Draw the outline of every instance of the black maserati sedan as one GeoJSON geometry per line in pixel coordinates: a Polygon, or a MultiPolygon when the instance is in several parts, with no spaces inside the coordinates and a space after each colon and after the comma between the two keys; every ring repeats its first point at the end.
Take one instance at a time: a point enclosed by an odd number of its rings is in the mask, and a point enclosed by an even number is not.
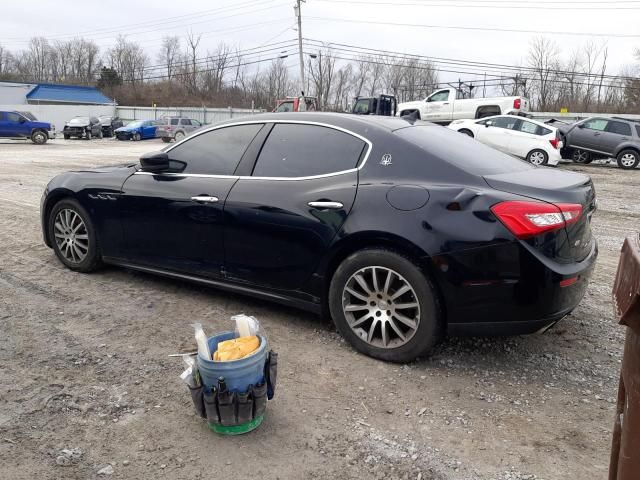
{"type": "Polygon", "coordinates": [[[583,297],[598,254],[589,223],[596,207],[594,186],[587,175],[534,166],[501,153],[446,128],[412,119],[308,112],[258,115],[208,126],[164,150],[144,155],[139,163],[68,172],[51,179],[42,198],[41,212],[44,240],[66,267],[87,273],[106,263],[212,286],[330,315],[341,334],[359,351],[384,360],[405,362],[427,353],[444,334],[505,335],[542,332],[574,309],[583,297]]]}

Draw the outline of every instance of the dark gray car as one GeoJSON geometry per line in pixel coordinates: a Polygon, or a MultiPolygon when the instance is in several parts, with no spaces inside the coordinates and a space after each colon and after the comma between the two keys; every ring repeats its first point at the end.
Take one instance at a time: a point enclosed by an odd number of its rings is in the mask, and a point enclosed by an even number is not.
{"type": "Polygon", "coordinates": [[[574,162],[586,164],[597,158],[616,158],[619,166],[624,169],[632,169],[640,165],[640,121],[633,120],[617,117],[610,118],[594,117],[568,125],[562,125],[558,126],[563,138],[564,146],[562,150],[563,158],[571,158],[574,162]]]}

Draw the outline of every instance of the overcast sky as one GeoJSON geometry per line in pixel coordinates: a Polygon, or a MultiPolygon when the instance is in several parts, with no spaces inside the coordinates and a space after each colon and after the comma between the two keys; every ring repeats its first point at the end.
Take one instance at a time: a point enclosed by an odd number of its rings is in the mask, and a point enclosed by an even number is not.
{"type": "MultiPolygon", "coordinates": [[[[518,64],[523,63],[531,38],[539,34],[520,31],[576,32],[588,34],[582,36],[545,34],[562,46],[564,56],[590,41],[609,45],[608,73],[616,75],[623,66],[634,64],[633,52],[640,44],[640,1],[609,0],[601,2],[590,0],[370,0],[308,0],[303,5],[303,36],[327,42],[335,42],[415,54],[495,63],[518,64]],[[516,30],[509,32],[433,28],[437,26],[485,28],[516,30]],[[342,22],[335,19],[352,19],[396,24],[342,22]],[[423,26],[402,26],[397,24],[418,24],[423,26]]],[[[202,55],[221,41],[244,49],[295,38],[293,0],[142,0],[131,2],[104,0],[93,2],[61,0],[41,8],[26,8],[21,2],[3,2],[0,20],[0,44],[13,50],[24,48],[29,38],[38,35],[53,40],[81,36],[95,40],[104,52],[120,32],[130,40],[138,42],[149,52],[153,63],[158,63],[156,55],[162,36],[167,34],[183,36],[190,30],[202,36],[202,55]]],[[[297,73],[297,58],[293,49],[286,61],[293,73],[297,73]]],[[[440,74],[441,79],[449,81],[464,75],[440,74]]]]}

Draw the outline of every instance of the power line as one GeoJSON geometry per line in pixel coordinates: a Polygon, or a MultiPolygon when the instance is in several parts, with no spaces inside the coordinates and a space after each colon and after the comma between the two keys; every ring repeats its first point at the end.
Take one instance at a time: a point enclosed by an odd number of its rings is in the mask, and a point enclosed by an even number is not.
{"type": "Polygon", "coordinates": [[[569,32],[547,31],[518,29],[479,27],[465,26],[437,25],[419,24],[391,22],[384,20],[364,20],[327,17],[307,16],[308,19],[333,22],[351,23],[374,24],[389,26],[416,27],[419,28],[442,29],[481,31],[513,33],[543,34],[548,35],[560,35],[577,36],[600,37],[633,38],[640,38],[640,34],[620,34],[608,33],[586,32],[569,32]]]}
{"type": "MultiPolygon", "coordinates": [[[[413,2],[397,1],[399,2],[383,1],[353,0],[317,0],[315,1],[333,3],[344,5],[358,5],[362,4],[370,6],[380,5],[381,6],[413,6],[433,8],[434,7],[476,9],[523,9],[536,10],[540,9],[539,1],[536,4],[524,5],[519,4],[511,5],[501,2],[501,4],[490,5],[469,0],[452,0],[456,3],[442,3],[431,3],[413,2]]],[[[632,6],[612,6],[608,4],[600,6],[579,6],[580,10],[640,10],[640,5],[632,6]]],[[[570,10],[575,11],[577,7],[575,5],[571,6],[558,6],[559,2],[549,2],[555,4],[552,6],[544,6],[545,10],[570,10]]]]}
{"type": "MultiPolygon", "coordinates": [[[[348,44],[331,42],[327,43],[319,40],[305,38],[306,41],[339,50],[365,55],[372,55],[372,54],[398,58],[413,59],[430,62],[435,64],[456,65],[480,69],[479,73],[483,73],[489,70],[494,70],[504,72],[504,70],[510,70],[516,73],[522,73],[523,71],[535,73],[541,69],[531,67],[492,63],[430,56],[363,47],[348,44]]],[[[558,69],[543,69],[543,71],[557,74],[615,79],[618,80],[634,80],[635,77],[582,72],[558,69]]]]}

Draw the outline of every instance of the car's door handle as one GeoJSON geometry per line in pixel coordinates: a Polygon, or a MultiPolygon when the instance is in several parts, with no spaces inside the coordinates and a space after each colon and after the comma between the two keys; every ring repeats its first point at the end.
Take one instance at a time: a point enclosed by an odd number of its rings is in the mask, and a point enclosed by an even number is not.
{"type": "Polygon", "coordinates": [[[594,132],[594,136],[600,136],[601,134],[596,132],[595,134],[594,132]]]}
{"type": "Polygon", "coordinates": [[[196,202],[205,203],[215,203],[219,201],[218,197],[213,196],[199,195],[200,196],[195,196],[191,197],[191,200],[196,202]]]}
{"type": "Polygon", "coordinates": [[[341,209],[345,206],[340,202],[330,201],[312,201],[307,203],[311,207],[319,209],[341,209]]]}

